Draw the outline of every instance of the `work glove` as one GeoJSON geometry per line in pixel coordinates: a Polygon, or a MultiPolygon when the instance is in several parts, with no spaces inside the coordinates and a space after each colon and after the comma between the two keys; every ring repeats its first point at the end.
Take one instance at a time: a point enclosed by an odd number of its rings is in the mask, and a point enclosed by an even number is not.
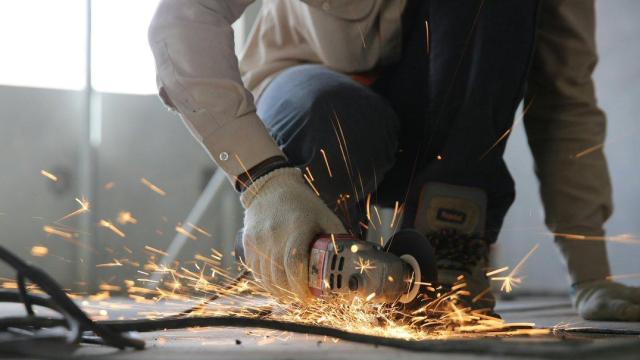
{"type": "Polygon", "coordinates": [[[640,288],[627,286],[619,283],[603,280],[576,285],[575,288],[575,293],[573,297],[574,306],[578,311],[581,317],[587,320],[614,321],[640,321],[640,288]]]}
{"type": "Polygon", "coordinates": [[[273,171],[259,178],[242,193],[241,201],[245,209],[243,236],[243,243],[247,265],[266,289],[276,296],[303,300],[307,300],[312,296],[308,288],[308,265],[311,243],[317,234],[334,234],[347,233],[339,219],[311,189],[304,181],[300,170],[296,168],[281,168],[273,171]]]}

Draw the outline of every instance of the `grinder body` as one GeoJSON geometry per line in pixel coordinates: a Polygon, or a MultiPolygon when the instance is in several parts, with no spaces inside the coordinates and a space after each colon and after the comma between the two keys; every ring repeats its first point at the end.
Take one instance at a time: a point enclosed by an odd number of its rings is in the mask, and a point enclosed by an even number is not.
{"type": "MultiPolygon", "coordinates": [[[[421,286],[427,283],[435,283],[437,276],[433,251],[428,241],[416,231],[408,229],[399,231],[389,240],[384,248],[376,244],[364,241],[350,234],[321,234],[314,239],[309,250],[308,279],[309,289],[312,294],[318,297],[340,296],[349,299],[359,298],[378,303],[399,303],[410,309],[420,305],[421,286]]],[[[241,230],[236,239],[235,256],[244,262],[244,249],[241,230]]]]}
{"type": "Polygon", "coordinates": [[[415,282],[415,273],[411,265],[395,255],[384,251],[380,246],[360,240],[352,235],[320,235],[314,241],[310,251],[309,268],[309,288],[312,294],[319,297],[325,297],[334,294],[339,294],[348,298],[360,297],[376,302],[394,302],[409,293],[415,282]]]}

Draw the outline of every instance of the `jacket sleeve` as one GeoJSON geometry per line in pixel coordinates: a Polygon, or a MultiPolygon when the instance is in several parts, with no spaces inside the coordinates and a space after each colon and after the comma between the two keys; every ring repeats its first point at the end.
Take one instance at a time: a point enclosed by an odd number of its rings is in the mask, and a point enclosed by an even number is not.
{"type": "Polygon", "coordinates": [[[234,39],[231,25],[253,0],[163,0],[159,5],[150,26],[148,35],[151,48],[155,58],[159,93],[166,105],[179,112],[194,136],[202,143],[219,167],[225,171],[232,183],[239,174],[268,158],[275,156],[284,156],[256,114],[253,96],[243,85],[238,67],[238,61],[234,51],[234,39]]]}
{"type": "Polygon", "coordinates": [[[612,212],[611,186],[603,148],[605,139],[606,121],[604,113],[598,108],[592,75],[597,59],[595,39],[595,9],[593,0],[542,0],[540,12],[537,44],[530,74],[525,103],[531,105],[525,115],[525,125],[529,143],[533,154],[546,216],[545,223],[555,235],[555,239],[567,263],[571,279],[574,284],[594,280],[603,279],[610,274],[605,242],[601,238],[604,234],[603,225],[612,212]]]}

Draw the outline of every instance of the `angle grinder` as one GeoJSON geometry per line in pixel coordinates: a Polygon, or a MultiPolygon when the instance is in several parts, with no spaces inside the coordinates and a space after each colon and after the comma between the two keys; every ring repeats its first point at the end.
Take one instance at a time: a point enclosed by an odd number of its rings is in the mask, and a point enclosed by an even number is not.
{"type": "MultiPolygon", "coordinates": [[[[436,284],[437,274],[434,252],[428,240],[414,229],[404,229],[395,234],[384,247],[373,243],[364,241],[353,235],[347,234],[324,234],[316,236],[311,246],[308,271],[310,292],[317,297],[341,296],[351,299],[357,297],[378,303],[395,303],[407,308],[419,307],[425,284],[436,284]]],[[[241,231],[236,240],[236,257],[244,261],[244,252],[241,231]]]]}

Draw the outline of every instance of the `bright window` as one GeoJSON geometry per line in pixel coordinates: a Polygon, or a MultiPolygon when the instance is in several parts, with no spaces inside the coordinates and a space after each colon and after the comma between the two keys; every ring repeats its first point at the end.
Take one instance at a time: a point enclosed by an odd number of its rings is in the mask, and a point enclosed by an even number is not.
{"type": "Polygon", "coordinates": [[[155,0],[92,0],[92,82],[95,90],[103,92],[138,94],[150,94],[156,92],[155,77],[155,65],[152,54],[147,41],[147,33],[148,27],[159,1],[155,0]]]}
{"type": "Polygon", "coordinates": [[[86,13],[85,0],[0,0],[0,85],[55,88],[79,90],[85,87],[86,70],[85,66],[86,58],[86,13]]]}
{"type": "MultiPolygon", "coordinates": [[[[0,0],[0,85],[7,85],[82,90],[86,84],[86,45],[87,23],[86,0],[0,0]]],[[[131,94],[151,94],[156,92],[155,73],[155,64],[147,39],[148,27],[160,0],[92,0],[91,57],[91,69],[92,85],[95,91],[131,94]]],[[[235,23],[237,48],[241,47],[244,30],[243,18],[235,23]]]]}

